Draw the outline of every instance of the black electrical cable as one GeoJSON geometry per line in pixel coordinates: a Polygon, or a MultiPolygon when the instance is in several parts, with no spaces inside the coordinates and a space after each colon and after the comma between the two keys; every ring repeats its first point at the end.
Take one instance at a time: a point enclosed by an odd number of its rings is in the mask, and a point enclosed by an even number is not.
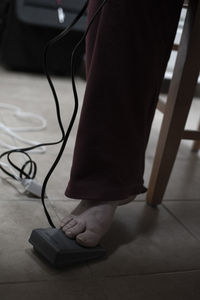
{"type": "MultiPolygon", "coordinates": [[[[88,25],[84,34],[73,50],[71,60],[71,69],[72,85],[74,96],[75,104],[73,114],[68,128],[65,134],[61,118],[58,98],[52,81],[49,74],[48,69],[47,56],[49,48],[68,34],[72,28],[79,20],[84,13],[88,6],[89,0],[87,0],[83,7],[79,13],[69,26],[64,30],[57,36],[51,40],[50,40],[45,49],[44,54],[44,71],[48,81],[55,100],[57,116],[58,122],[62,133],[62,137],[59,141],[55,142],[39,144],[31,147],[14,149],[5,152],[0,155],[0,159],[6,155],[9,162],[12,166],[20,172],[20,177],[22,180],[22,175],[29,179],[34,179],[36,174],[37,168],[36,164],[26,152],[42,146],[46,146],[59,144],[63,141],[59,152],[56,159],[44,180],[42,188],[41,197],[42,204],[48,221],[51,227],[56,228],[49,214],[45,204],[45,194],[46,186],[50,177],[57,165],[63,153],[65,148],[72,128],[77,114],[78,108],[78,96],[76,88],[75,79],[75,73],[74,69],[75,63],[75,58],[76,52],[81,44],[84,40],[92,24],[97,16],[101,11],[108,0],[103,0],[101,4],[95,13],[88,25]],[[30,159],[20,168],[11,161],[10,155],[17,152],[23,153],[30,159]],[[31,165],[28,174],[24,171],[27,165],[31,165]],[[33,174],[31,174],[33,169],[33,174]]],[[[15,179],[17,179],[11,173],[6,170],[0,164],[0,169],[2,169],[4,173],[15,179]]]]}
{"type": "MultiPolygon", "coordinates": [[[[71,68],[72,86],[74,95],[75,105],[73,115],[69,126],[65,135],[65,137],[60,150],[56,159],[48,173],[45,179],[42,187],[41,198],[44,210],[49,223],[51,227],[55,228],[56,227],[53,222],[48,212],[45,203],[45,199],[44,201],[46,186],[48,181],[50,177],[57,165],[63,153],[74,122],[75,120],[78,109],[78,96],[76,88],[75,80],[74,75],[75,77],[74,66],[75,63],[74,60],[76,52],[81,44],[85,38],[88,32],[96,17],[101,11],[104,6],[108,0],[104,0],[95,13],[86,29],[86,30],[80,41],[77,44],[74,49],[72,53],[71,64],[71,68]]],[[[89,0],[87,3],[88,4],[89,0]]]]}
{"type": "MultiPolygon", "coordinates": [[[[58,122],[62,133],[62,137],[59,141],[55,142],[48,143],[44,143],[29,147],[13,149],[5,152],[0,155],[0,161],[6,154],[8,159],[10,163],[10,154],[15,153],[19,152],[24,154],[28,156],[26,152],[26,151],[30,151],[34,149],[39,147],[46,146],[55,145],[60,143],[64,140],[65,134],[60,115],[60,111],[58,98],[53,84],[48,71],[47,58],[48,49],[54,44],[68,34],[72,28],[78,21],[81,17],[87,8],[89,1],[90,0],[87,0],[80,12],[79,13],[74,19],[71,24],[58,35],[56,37],[49,41],[44,51],[44,71],[52,91],[55,102],[58,122]]],[[[14,168],[20,172],[20,178],[22,173],[26,178],[30,179],[34,179],[34,177],[30,177],[29,174],[28,174],[24,172],[25,166],[23,165],[21,169],[16,165],[16,164],[12,163],[13,168],[14,168]]],[[[14,179],[17,180],[14,175],[9,172],[0,164],[0,169],[5,173],[14,179]]],[[[29,155],[30,166],[34,164],[32,159],[31,159],[29,155]]],[[[34,173],[36,176],[36,171],[34,173]]]]}

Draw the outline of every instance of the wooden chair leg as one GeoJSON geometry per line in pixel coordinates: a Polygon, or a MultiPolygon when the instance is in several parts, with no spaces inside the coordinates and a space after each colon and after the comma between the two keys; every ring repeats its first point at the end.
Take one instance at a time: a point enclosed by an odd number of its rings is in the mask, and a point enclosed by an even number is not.
{"type": "Polygon", "coordinates": [[[164,194],[167,186],[177,153],[181,140],[193,97],[199,73],[200,67],[200,0],[195,0],[190,2],[186,18],[180,45],[175,66],[172,80],[170,85],[166,107],[160,133],[159,139],[155,156],[147,194],[147,203],[153,206],[161,203],[164,194]]]}
{"type": "MultiPolygon", "coordinates": [[[[192,152],[198,152],[200,149],[200,140],[198,140],[193,143],[192,152]]],[[[199,124],[198,131],[200,131],[200,121],[199,124]]]]}

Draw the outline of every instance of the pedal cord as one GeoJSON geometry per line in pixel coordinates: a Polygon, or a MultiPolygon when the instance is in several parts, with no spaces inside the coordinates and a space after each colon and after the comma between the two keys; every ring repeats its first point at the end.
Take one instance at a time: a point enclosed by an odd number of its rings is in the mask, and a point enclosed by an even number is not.
{"type": "MultiPolygon", "coordinates": [[[[78,111],[78,97],[75,80],[75,59],[76,53],[79,47],[84,40],[87,35],[89,30],[95,19],[109,0],[103,0],[101,4],[96,11],[88,25],[85,32],[80,40],[76,45],[72,53],[71,60],[71,74],[72,86],[74,97],[74,110],[66,134],[63,126],[61,118],[60,109],[58,98],[55,88],[50,76],[48,69],[48,52],[49,48],[62,39],[70,32],[73,27],[79,20],[83,15],[87,8],[90,0],[87,0],[79,13],[74,19],[71,24],[58,35],[54,38],[49,41],[45,49],[44,54],[44,72],[46,76],[55,101],[57,117],[58,122],[62,135],[61,139],[59,141],[55,142],[38,144],[30,147],[13,149],[5,152],[0,155],[0,161],[6,154],[8,160],[12,167],[19,171],[20,179],[26,178],[29,179],[34,179],[36,175],[37,169],[37,165],[26,152],[34,149],[38,147],[54,145],[58,144],[63,142],[60,149],[58,154],[53,164],[45,178],[42,186],[41,199],[45,214],[49,223],[51,227],[55,228],[55,226],[46,207],[44,198],[47,184],[49,179],[60,160],[65,148],[70,134],[78,111]],[[12,161],[10,157],[12,153],[22,153],[27,156],[29,160],[20,168],[15,164],[12,161]],[[28,173],[24,170],[29,166],[28,173]]],[[[5,173],[11,177],[16,180],[15,176],[3,168],[3,164],[0,164],[0,169],[5,173]]]]}

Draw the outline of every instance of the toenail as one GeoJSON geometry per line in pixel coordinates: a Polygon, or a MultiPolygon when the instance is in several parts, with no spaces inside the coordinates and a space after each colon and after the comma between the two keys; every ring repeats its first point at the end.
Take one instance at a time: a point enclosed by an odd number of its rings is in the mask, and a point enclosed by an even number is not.
{"type": "Polygon", "coordinates": [[[70,231],[66,231],[67,236],[68,235],[71,235],[73,233],[70,231]]]}
{"type": "Polygon", "coordinates": [[[86,238],[76,238],[82,242],[86,242],[86,238]]]}

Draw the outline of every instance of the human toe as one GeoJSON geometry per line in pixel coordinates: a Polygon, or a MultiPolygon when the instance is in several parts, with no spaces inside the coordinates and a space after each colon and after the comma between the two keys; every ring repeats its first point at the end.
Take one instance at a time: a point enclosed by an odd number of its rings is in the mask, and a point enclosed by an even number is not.
{"type": "Polygon", "coordinates": [[[85,229],[85,223],[83,222],[79,222],[74,226],[65,230],[65,234],[69,237],[71,238],[75,238],[78,234],[82,233],[85,229]]]}
{"type": "Polygon", "coordinates": [[[77,220],[75,219],[70,219],[72,220],[67,223],[67,224],[62,227],[62,230],[65,232],[70,229],[74,227],[76,224],[77,226],[77,220]]]}
{"type": "Polygon", "coordinates": [[[61,220],[60,225],[62,227],[69,223],[74,217],[73,215],[70,215],[65,217],[61,220]]]}
{"type": "Polygon", "coordinates": [[[83,246],[88,247],[95,247],[99,244],[100,240],[100,235],[94,232],[88,231],[84,231],[86,232],[77,235],[76,238],[77,243],[78,243],[83,246]]]}

